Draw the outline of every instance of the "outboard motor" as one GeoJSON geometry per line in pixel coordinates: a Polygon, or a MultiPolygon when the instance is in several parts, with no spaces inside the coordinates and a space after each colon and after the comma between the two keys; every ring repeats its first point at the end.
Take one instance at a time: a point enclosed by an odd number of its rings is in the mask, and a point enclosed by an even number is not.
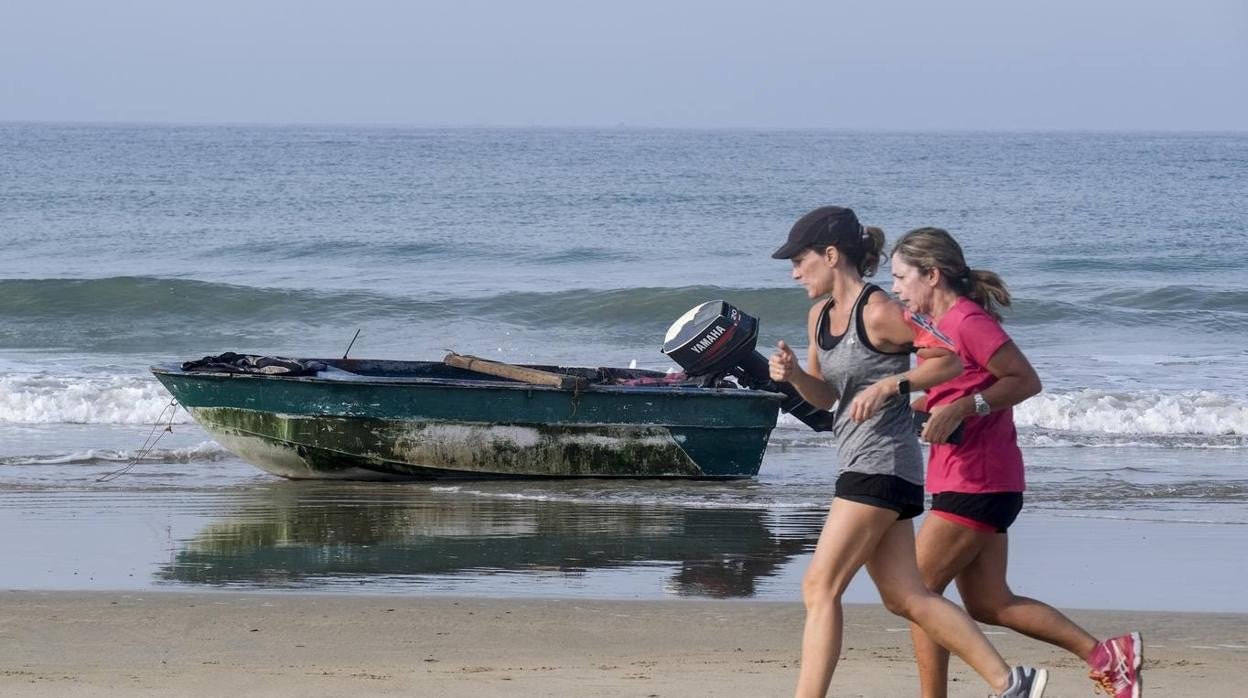
{"type": "Polygon", "coordinates": [[[832,431],[834,418],[830,412],[816,408],[801,397],[793,386],[786,382],[779,383],[770,379],[768,360],[755,350],[758,332],[758,321],[721,299],[704,303],[688,311],[669,328],[661,351],[681,366],[690,377],[699,378],[703,385],[712,385],[723,376],[732,374],[743,387],[782,393],[786,396],[780,408],[817,431],[832,431]]]}

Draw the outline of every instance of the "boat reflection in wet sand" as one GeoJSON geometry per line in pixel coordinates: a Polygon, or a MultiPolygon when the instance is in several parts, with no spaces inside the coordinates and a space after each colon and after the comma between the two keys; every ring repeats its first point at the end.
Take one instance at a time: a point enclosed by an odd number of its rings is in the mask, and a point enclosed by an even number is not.
{"type": "Polygon", "coordinates": [[[194,585],[316,589],[369,584],[371,589],[392,590],[418,585],[437,588],[499,575],[581,578],[591,570],[679,565],[664,586],[672,594],[722,598],[754,596],[759,581],[774,576],[783,564],[814,547],[823,513],[786,512],[784,533],[773,533],[766,510],[736,509],[690,509],[637,504],[591,504],[544,500],[514,500],[405,488],[343,490],[347,485],[290,484],[277,484],[251,495],[256,499],[228,519],[209,525],[183,546],[157,576],[163,582],[194,585]]]}

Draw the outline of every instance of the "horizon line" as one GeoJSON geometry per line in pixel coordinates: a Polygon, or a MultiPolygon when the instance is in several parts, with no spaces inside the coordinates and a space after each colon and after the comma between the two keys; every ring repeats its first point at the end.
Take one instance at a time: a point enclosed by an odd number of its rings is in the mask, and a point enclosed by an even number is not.
{"type": "Polygon", "coordinates": [[[450,123],[303,121],[216,121],[60,119],[52,120],[0,119],[0,126],[81,126],[126,127],[140,126],[157,127],[284,128],[355,128],[359,129],[498,130],[679,131],[794,132],[892,133],[1031,134],[1176,134],[1239,135],[1248,134],[1248,128],[1191,128],[1125,127],[1119,128],[1097,127],[882,127],[856,126],[664,125],[641,125],[622,122],[614,124],[530,124],[450,123]]]}

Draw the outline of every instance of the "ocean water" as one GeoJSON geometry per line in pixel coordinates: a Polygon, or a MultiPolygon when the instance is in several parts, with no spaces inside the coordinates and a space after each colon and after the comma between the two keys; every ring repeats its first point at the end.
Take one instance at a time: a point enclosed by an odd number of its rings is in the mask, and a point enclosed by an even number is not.
{"type": "MultiPolygon", "coordinates": [[[[701,301],[722,297],[761,319],[761,344],[804,344],[805,294],[769,254],[805,210],[828,203],[849,205],[892,238],[921,224],[946,227],[962,242],[972,266],[1000,272],[1016,298],[1005,326],[1037,367],[1046,390],[1015,410],[1029,470],[1028,508],[1017,530],[1039,548],[1095,564],[1093,551],[1071,552],[1071,541],[1102,530],[1150,563],[1135,573],[1162,577],[1199,541],[1221,541],[1223,557],[1248,558],[1248,196],[1248,134],[927,134],[815,131],[517,130],[0,124],[0,517],[12,535],[0,541],[0,554],[28,562],[0,571],[0,586],[15,588],[141,588],[170,585],[453,593],[793,598],[830,494],[837,458],[828,437],[782,417],[757,480],[741,483],[584,482],[381,485],[279,482],[233,457],[178,411],[154,451],[115,481],[96,480],[132,460],[170,400],[145,367],[229,350],[297,356],[340,356],[358,328],[352,357],[437,359],[449,349],[514,362],[672,367],[658,349],[668,324],[701,301]]],[[[1238,574],[1211,555],[1182,563],[1206,569],[1208,610],[1248,610],[1239,595],[1218,591],[1238,574]]],[[[1128,601],[1140,607],[1189,608],[1156,583],[1128,601]]],[[[1072,604],[1112,604],[1077,586],[1065,592],[1072,604]]]]}

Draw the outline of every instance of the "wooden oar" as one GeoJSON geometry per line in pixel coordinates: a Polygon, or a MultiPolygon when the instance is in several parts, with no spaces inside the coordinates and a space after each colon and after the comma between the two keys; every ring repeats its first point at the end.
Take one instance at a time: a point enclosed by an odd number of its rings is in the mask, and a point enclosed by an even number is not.
{"type": "Polygon", "coordinates": [[[566,390],[579,390],[585,388],[588,383],[586,378],[487,360],[468,355],[462,355],[452,352],[444,357],[443,362],[447,365],[479,373],[506,378],[530,384],[551,386],[566,390]]]}

